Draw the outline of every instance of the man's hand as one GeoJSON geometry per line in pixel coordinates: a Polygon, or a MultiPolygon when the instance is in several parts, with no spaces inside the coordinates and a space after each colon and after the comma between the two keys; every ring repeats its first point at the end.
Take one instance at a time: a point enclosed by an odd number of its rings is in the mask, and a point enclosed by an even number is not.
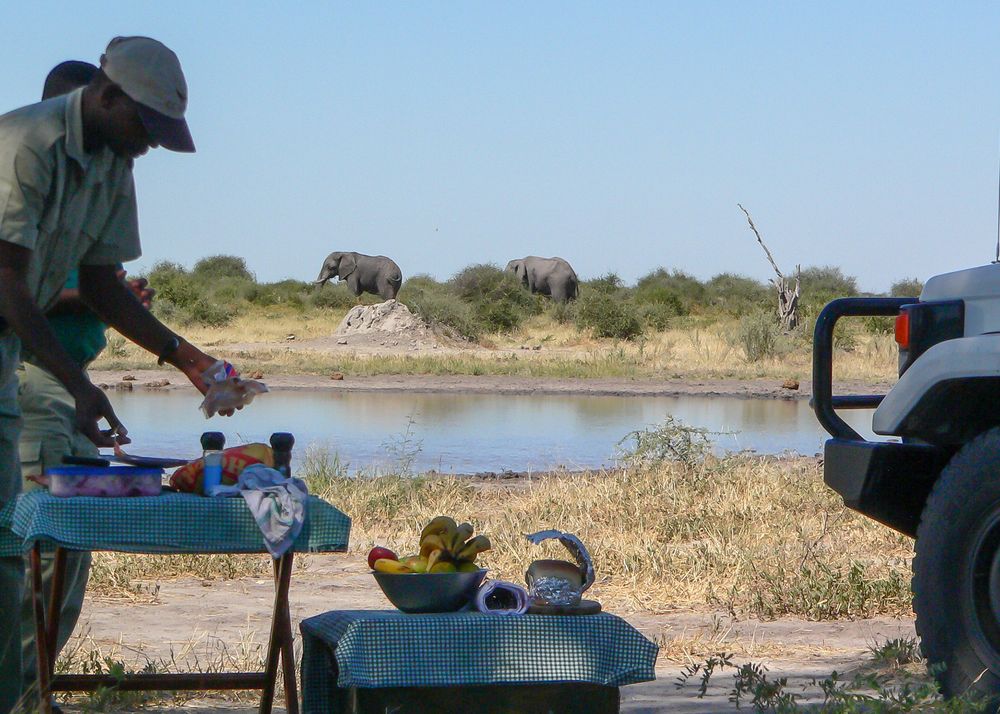
{"type": "Polygon", "coordinates": [[[130,443],[126,430],[115,414],[107,397],[101,389],[90,383],[74,394],[76,406],[76,425],[78,430],[85,435],[97,446],[112,447],[118,444],[125,444],[130,443]],[[110,426],[110,430],[102,431],[98,428],[98,423],[102,418],[106,420],[110,426]]]}
{"type": "Polygon", "coordinates": [[[115,274],[122,280],[132,293],[147,310],[151,308],[151,303],[155,295],[155,290],[148,287],[148,281],[144,278],[134,278],[126,280],[126,271],[122,269],[115,274]]]}

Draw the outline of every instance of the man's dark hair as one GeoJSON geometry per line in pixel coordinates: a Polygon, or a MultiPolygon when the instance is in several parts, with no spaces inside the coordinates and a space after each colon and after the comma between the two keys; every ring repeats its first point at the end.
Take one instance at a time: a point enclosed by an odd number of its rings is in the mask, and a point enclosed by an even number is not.
{"type": "Polygon", "coordinates": [[[90,82],[99,71],[96,66],[87,62],[71,60],[59,64],[51,70],[45,80],[42,97],[43,100],[64,94],[86,85],[90,82]]]}

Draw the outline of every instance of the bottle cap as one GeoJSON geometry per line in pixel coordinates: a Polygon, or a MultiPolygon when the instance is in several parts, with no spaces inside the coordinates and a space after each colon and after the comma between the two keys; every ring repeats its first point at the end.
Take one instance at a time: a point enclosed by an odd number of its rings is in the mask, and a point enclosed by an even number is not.
{"type": "Polygon", "coordinates": [[[225,445],[225,435],[220,432],[204,432],[201,436],[201,445],[204,450],[222,450],[225,445]]]}
{"type": "Polygon", "coordinates": [[[283,432],[276,432],[271,435],[270,440],[271,448],[277,451],[291,451],[294,445],[295,440],[293,435],[291,433],[283,432]]]}

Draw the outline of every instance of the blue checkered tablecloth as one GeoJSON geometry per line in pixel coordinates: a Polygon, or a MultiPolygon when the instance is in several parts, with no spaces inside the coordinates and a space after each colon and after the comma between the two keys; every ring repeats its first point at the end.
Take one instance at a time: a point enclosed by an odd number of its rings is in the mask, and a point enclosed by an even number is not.
{"type": "Polygon", "coordinates": [[[395,611],[333,611],[303,620],[299,625],[303,636],[302,687],[304,712],[334,712],[335,688],[414,687],[581,682],[615,687],[655,679],[654,666],[659,648],[620,617],[606,613],[584,616],[525,615],[518,617],[489,615],[476,612],[429,614],[407,614],[395,611]]]}
{"type": "MultiPolygon", "coordinates": [[[[242,498],[209,498],[197,495],[166,492],[154,497],[105,498],[91,497],[59,498],[41,490],[23,494],[0,512],[0,555],[20,555],[36,541],[53,542],[70,549],[162,554],[199,553],[266,553],[260,531],[242,498]]],[[[319,498],[309,495],[305,524],[294,544],[295,552],[346,551],[351,522],[349,517],[319,498]]]]}

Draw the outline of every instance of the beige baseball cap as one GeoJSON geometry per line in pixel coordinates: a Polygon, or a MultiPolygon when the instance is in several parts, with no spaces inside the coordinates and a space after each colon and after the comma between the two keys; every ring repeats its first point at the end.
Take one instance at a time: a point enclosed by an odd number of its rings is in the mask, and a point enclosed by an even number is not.
{"type": "Polygon", "coordinates": [[[195,147],[184,116],[187,104],[187,85],[178,59],[174,52],[157,40],[140,36],[119,37],[111,40],[99,63],[105,75],[138,104],[140,116],[147,131],[158,144],[173,151],[194,152],[195,147]]]}

